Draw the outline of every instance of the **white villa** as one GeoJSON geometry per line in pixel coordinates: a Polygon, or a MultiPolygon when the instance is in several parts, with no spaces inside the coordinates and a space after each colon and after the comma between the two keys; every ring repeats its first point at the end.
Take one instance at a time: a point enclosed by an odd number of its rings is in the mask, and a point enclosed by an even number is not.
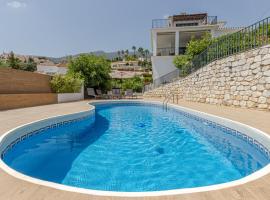
{"type": "Polygon", "coordinates": [[[61,64],[50,64],[46,63],[44,64],[38,64],[37,67],[37,71],[35,72],[39,73],[53,76],[54,75],[65,75],[67,73],[68,69],[65,64],[59,63],[61,64]]]}
{"type": "Polygon", "coordinates": [[[175,55],[180,55],[185,53],[187,44],[193,37],[198,39],[202,37],[208,31],[213,37],[217,37],[240,30],[240,28],[229,28],[225,27],[226,22],[222,21],[218,21],[216,16],[210,16],[206,13],[196,14],[183,14],[170,16],[168,19],[156,19],[152,21],[151,38],[152,43],[153,55],[151,58],[152,62],[153,76],[154,85],[157,86],[164,83],[168,82],[173,79],[179,76],[179,70],[174,66],[173,61],[175,55]]]}
{"type": "Polygon", "coordinates": [[[114,70],[141,70],[141,66],[140,68],[139,63],[138,61],[127,61],[123,60],[125,61],[121,61],[113,62],[111,64],[111,68],[114,70]]]}

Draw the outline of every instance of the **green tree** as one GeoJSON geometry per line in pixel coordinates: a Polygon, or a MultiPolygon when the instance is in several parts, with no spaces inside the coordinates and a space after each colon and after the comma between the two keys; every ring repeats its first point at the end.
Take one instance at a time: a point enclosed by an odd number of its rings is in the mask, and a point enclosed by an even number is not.
{"type": "Polygon", "coordinates": [[[110,85],[110,63],[105,57],[86,54],[83,54],[76,58],[70,59],[68,64],[69,72],[70,73],[79,73],[84,80],[84,83],[86,87],[91,87],[100,88],[104,90],[108,90],[107,89],[110,85]]]}
{"type": "Polygon", "coordinates": [[[37,64],[32,57],[29,57],[27,61],[25,63],[21,64],[20,69],[22,70],[29,71],[33,72],[37,70],[37,64]]]}
{"type": "Polygon", "coordinates": [[[12,50],[8,56],[7,61],[8,66],[14,69],[20,69],[21,61],[16,57],[15,56],[12,50]]]}

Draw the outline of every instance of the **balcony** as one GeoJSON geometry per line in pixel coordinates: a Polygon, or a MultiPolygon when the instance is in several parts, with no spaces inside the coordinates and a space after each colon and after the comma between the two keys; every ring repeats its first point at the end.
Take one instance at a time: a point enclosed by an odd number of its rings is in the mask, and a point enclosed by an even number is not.
{"type": "MultiPolygon", "coordinates": [[[[153,20],[152,21],[152,28],[162,28],[177,27],[173,24],[176,22],[179,22],[178,25],[182,24],[181,23],[181,21],[174,21],[174,22],[170,19],[155,19],[153,20]]],[[[185,21],[185,26],[207,25],[213,25],[217,24],[217,16],[206,16],[205,18],[200,20],[196,21],[196,23],[192,22],[193,23],[186,23],[185,21]]],[[[183,27],[182,25],[181,27],[183,27]]]]}
{"type": "Polygon", "coordinates": [[[170,24],[171,20],[167,19],[156,19],[152,20],[152,28],[167,28],[171,26],[170,24]]]}
{"type": "Polygon", "coordinates": [[[169,47],[165,48],[157,48],[157,56],[174,56],[175,54],[175,47],[169,47]]]}

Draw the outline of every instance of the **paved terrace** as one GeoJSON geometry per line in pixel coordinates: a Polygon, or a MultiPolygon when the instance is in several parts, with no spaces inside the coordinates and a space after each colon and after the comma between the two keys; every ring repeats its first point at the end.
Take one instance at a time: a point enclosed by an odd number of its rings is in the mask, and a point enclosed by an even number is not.
{"type": "MultiPolygon", "coordinates": [[[[125,199],[129,198],[105,197],[94,196],[62,191],[47,187],[34,184],[17,179],[0,170],[0,199],[3,200],[79,200],[99,200],[104,199],[108,200],[125,199]]],[[[270,174],[260,179],[240,186],[214,191],[174,196],[160,197],[134,198],[132,199],[143,199],[148,200],[152,199],[163,200],[243,200],[270,200],[270,174]]],[[[11,129],[22,124],[48,117],[58,115],[71,113],[88,109],[87,101],[82,102],[68,103],[55,105],[51,105],[4,111],[0,112],[0,135],[11,129]]],[[[179,101],[180,105],[201,111],[235,120],[255,127],[264,131],[270,134],[270,112],[243,109],[239,108],[231,108],[227,107],[181,101],[179,101]]]]}

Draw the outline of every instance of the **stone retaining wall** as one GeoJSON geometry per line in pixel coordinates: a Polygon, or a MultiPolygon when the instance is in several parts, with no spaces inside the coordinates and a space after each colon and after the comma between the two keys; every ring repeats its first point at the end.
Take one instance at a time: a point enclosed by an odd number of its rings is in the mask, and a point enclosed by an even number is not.
{"type": "Polygon", "coordinates": [[[144,97],[164,97],[168,91],[178,95],[179,97],[188,101],[223,105],[240,107],[270,110],[270,45],[239,54],[213,62],[195,72],[181,80],[175,82],[145,93],[144,97]]]}

